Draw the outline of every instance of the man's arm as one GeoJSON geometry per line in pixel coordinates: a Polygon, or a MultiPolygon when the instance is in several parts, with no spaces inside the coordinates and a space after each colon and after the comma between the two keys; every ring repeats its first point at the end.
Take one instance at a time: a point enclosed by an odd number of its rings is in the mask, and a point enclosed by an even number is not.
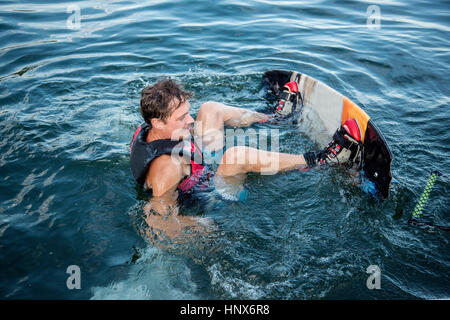
{"type": "Polygon", "coordinates": [[[178,195],[177,186],[185,175],[182,160],[173,162],[171,156],[167,155],[163,155],[154,160],[147,175],[146,180],[147,185],[152,187],[153,193],[153,197],[145,207],[146,221],[150,228],[152,233],[150,236],[153,240],[154,234],[161,238],[175,238],[180,236],[185,233],[186,229],[190,228],[197,231],[204,230],[205,226],[198,218],[183,216],[179,215],[177,200],[178,195]]]}
{"type": "Polygon", "coordinates": [[[153,192],[153,196],[158,197],[162,196],[168,193],[174,193],[178,185],[184,176],[184,170],[183,165],[182,158],[178,159],[172,159],[171,155],[162,155],[154,160],[153,160],[146,177],[146,182],[147,186],[151,186],[153,192]]]}

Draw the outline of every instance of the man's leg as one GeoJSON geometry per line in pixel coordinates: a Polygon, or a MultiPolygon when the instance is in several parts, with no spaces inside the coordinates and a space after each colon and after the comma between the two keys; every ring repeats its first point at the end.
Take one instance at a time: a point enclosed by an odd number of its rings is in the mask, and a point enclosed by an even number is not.
{"type": "Polygon", "coordinates": [[[248,172],[257,172],[266,173],[298,169],[304,171],[316,166],[330,166],[343,165],[360,169],[362,162],[362,153],[361,132],[358,122],[354,119],[349,119],[336,131],[330,143],[324,150],[313,152],[308,152],[302,155],[297,155],[264,151],[248,147],[234,147],[227,150],[223,156],[217,174],[224,176],[248,172]]]}
{"type": "MultiPolygon", "coordinates": [[[[212,151],[223,150],[224,140],[224,125],[239,127],[248,126],[256,122],[266,120],[269,115],[245,109],[228,106],[221,103],[213,102],[207,102],[201,106],[194,126],[194,134],[202,139],[202,147],[212,151]]],[[[241,173],[254,172],[268,173],[305,168],[307,163],[302,155],[298,155],[265,151],[243,146],[229,148],[223,155],[217,173],[219,176],[230,176],[237,175],[241,173]]]]}
{"type": "Polygon", "coordinates": [[[266,120],[268,116],[265,114],[246,109],[228,106],[217,102],[208,102],[201,105],[194,127],[194,135],[202,138],[202,147],[207,148],[211,151],[223,150],[224,140],[224,125],[239,127],[249,126],[255,122],[266,120]]]}
{"type": "MultiPolygon", "coordinates": [[[[360,155],[360,148],[355,152],[346,148],[354,149],[354,145],[359,144],[360,138],[360,131],[356,120],[352,119],[346,122],[335,134],[332,141],[325,151],[317,152],[310,152],[303,155],[299,155],[271,152],[256,149],[248,147],[233,147],[227,150],[222,157],[217,174],[223,176],[229,176],[241,173],[252,172],[257,172],[266,173],[298,169],[302,170],[306,170],[317,165],[340,164],[344,164],[351,158],[353,162],[357,155],[360,155]],[[343,148],[338,142],[344,144],[343,148]],[[336,135],[340,133],[341,136],[336,135]]],[[[245,109],[228,106],[215,102],[208,102],[201,106],[194,128],[194,134],[202,138],[202,147],[212,151],[223,150],[224,140],[224,125],[239,126],[248,126],[255,122],[261,121],[267,119],[267,115],[249,110],[245,109]]]]}
{"type": "Polygon", "coordinates": [[[227,149],[222,158],[216,174],[220,176],[231,176],[249,172],[258,172],[267,174],[290,170],[301,170],[307,168],[307,164],[303,155],[299,155],[266,151],[244,146],[238,146],[227,149]]]}

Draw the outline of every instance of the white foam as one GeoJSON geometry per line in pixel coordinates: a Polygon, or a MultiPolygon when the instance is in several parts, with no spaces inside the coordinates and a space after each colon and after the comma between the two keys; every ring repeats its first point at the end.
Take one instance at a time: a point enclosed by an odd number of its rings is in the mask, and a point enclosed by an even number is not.
{"type": "Polygon", "coordinates": [[[91,299],[96,300],[157,300],[200,299],[197,295],[197,286],[192,279],[191,270],[185,263],[181,257],[174,257],[174,256],[155,248],[142,249],[141,257],[131,266],[128,274],[128,278],[120,281],[115,281],[104,287],[91,287],[92,295],[91,299]]]}
{"type": "MultiPolygon", "coordinates": [[[[224,177],[214,176],[214,182],[215,192],[221,197],[226,200],[233,201],[238,201],[244,197],[245,197],[245,190],[242,179],[239,178],[235,181],[228,181],[230,180],[225,181],[224,177]]],[[[232,177],[227,179],[234,179],[232,177]]]]}
{"type": "Polygon", "coordinates": [[[261,286],[253,285],[241,279],[235,277],[225,276],[222,273],[218,264],[215,264],[208,268],[208,272],[210,273],[211,281],[212,286],[219,286],[223,290],[232,298],[247,299],[260,299],[265,295],[265,290],[261,286]]]}

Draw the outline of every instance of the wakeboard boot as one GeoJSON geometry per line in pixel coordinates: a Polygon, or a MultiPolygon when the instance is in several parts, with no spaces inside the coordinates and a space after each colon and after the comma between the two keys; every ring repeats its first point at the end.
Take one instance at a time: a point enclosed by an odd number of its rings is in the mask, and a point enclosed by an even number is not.
{"type": "Polygon", "coordinates": [[[335,133],[331,141],[323,150],[314,152],[308,152],[303,155],[307,163],[308,168],[319,167],[340,166],[344,166],[358,170],[361,169],[362,163],[362,153],[363,145],[361,141],[361,131],[358,123],[356,119],[348,119],[335,133]]]}
{"type": "Polygon", "coordinates": [[[296,81],[290,81],[285,84],[280,92],[276,91],[275,95],[278,96],[278,100],[275,106],[275,112],[259,123],[267,122],[273,124],[284,123],[291,119],[296,118],[293,116],[299,113],[303,105],[303,100],[300,93],[298,89],[298,85],[296,81]]]}

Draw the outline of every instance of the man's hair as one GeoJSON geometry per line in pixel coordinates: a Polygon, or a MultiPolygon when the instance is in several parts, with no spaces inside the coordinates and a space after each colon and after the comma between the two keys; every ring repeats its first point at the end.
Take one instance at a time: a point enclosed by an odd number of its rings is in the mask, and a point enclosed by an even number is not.
{"type": "Polygon", "coordinates": [[[184,102],[192,97],[192,94],[184,89],[174,81],[169,79],[158,80],[153,86],[148,86],[142,90],[140,104],[140,108],[141,114],[147,124],[151,125],[151,119],[156,118],[165,121],[171,114],[175,110],[184,102]]]}

